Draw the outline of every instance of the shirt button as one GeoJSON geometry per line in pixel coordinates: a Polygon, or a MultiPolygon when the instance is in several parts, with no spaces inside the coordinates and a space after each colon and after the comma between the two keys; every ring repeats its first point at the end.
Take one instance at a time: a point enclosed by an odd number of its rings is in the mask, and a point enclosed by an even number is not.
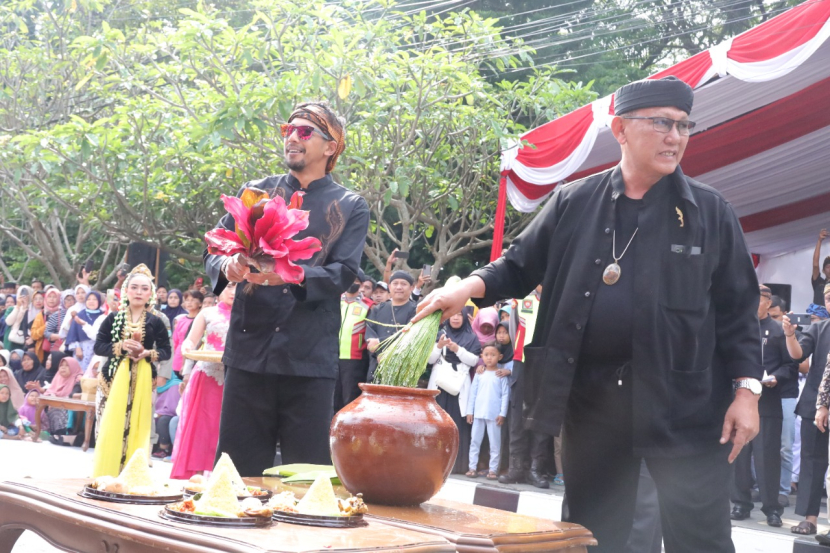
{"type": "Polygon", "coordinates": [[[606,228],[605,231],[606,234],[610,234],[611,233],[611,229],[610,228],[606,228]]]}
{"type": "Polygon", "coordinates": [[[288,293],[288,289],[287,288],[283,288],[283,292],[284,294],[288,293]]]}
{"type": "Polygon", "coordinates": [[[587,298],[589,298],[591,294],[589,291],[586,291],[584,295],[587,298]]]}
{"type": "Polygon", "coordinates": [[[278,327],[276,327],[275,332],[279,332],[280,330],[280,328],[278,327]]]}
{"type": "Polygon", "coordinates": [[[578,323],[577,324],[576,322],[575,327],[577,330],[581,330],[582,329],[582,325],[578,323]]]}
{"type": "Polygon", "coordinates": [[[595,260],[595,265],[601,265],[601,258],[600,260],[599,258],[595,260]]]}
{"type": "Polygon", "coordinates": [[[574,362],[574,358],[568,358],[568,360],[567,360],[569,364],[573,364],[574,362]]]}

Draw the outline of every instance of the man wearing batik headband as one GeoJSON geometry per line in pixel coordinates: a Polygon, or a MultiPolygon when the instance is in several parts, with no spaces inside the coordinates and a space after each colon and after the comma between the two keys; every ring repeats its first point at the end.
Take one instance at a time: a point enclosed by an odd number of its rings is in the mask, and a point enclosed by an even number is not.
{"type": "Polygon", "coordinates": [[[524,297],[540,282],[543,288],[534,340],[524,348],[528,429],[557,436],[563,423],[563,460],[570,520],[588,527],[600,542],[595,552],[620,551],[630,534],[641,459],[645,461],[658,489],[666,552],[732,552],[729,494],[730,463],[759,430],[758,401],[762,372],[756,276],[735,211],[717,191],[684,175],[679,165],[694,126],[690,119],[694,91],[682,81],[670,77],[630,83],[615,92],[611,130],[622,149],[621,161],[615,168],[557,188],[541,212],[502,257],[454,286],[435,291],[422,302],[418,317],[441,308],[446,316],[459,312],[471,296],[484,308],[503,298],[524,297]]]}
{"type": "MultiPolygon", "coordinates": [[[[303,192],[302,209],[309,211],[309,225],[299,238],[317,237],[323,246],[309,261],[302,261],[305,279],[299,284],[286,284],[276,273],[254,273],[237,258],[205,254],[205,266],[215,294],[221,293],[228,281],[257,283],[251,294],[240,290],[234,302],[223,360],[226,366],[224,396],[217,453],[228,452],[242,476],[258,476],[275,463],[276,445],[280,443],[282,462],[330,464],[328,439],[339,356],[340,296],[355,282],[368,229],[369,211],[366,201],[335,182],[332,173],[345,146],[344,123],[324,101],[299,104],[281,129],[284,140],[284,158],[288,173],[246,183],[240,191],[252,186],[289,201],[295,192],[303,192]]],[[[231,214],[219,221],[219,227],[232,230],[236,226],[231,214]]]]}

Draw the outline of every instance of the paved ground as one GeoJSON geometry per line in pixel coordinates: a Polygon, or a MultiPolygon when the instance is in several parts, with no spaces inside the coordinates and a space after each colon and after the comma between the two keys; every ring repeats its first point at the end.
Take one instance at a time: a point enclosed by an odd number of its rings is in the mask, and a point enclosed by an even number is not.
{"type": "MultiPolygon", "coordinates": [[[[85,453],[78,448],[56,446],[47,442],[37,444],[26,442],[0,440],[0,480],[14,480],[26,478],[89,478],[92,464],[92,450],[85,453]]],[[[473,480],[462,476],[452,476],[439,494],[440,497],[471,504],[476,487],[482,485],[509,488],[521,492],[518,508],[519,513],[559,520],[564,487],[554,486],[549,490],[540,490],[528,485],[504,485],[481,478],[473,480]]],[[[733,539],[738,553],[788,553],[792,551],[793,536],[788,529],[801,519],[794,515],[792,506],[787,508],[783,517],[785,525],[780,529],[768,528],[758,505],[749,520],[733,525],[733,539]]],[[[59,551],[31,532],[25,532],[14,549],[12,553],[53,553],[59,551]]],[[[169,463],[155,462],[152,471],[162,478],[168,478],[171,467],[169,463]]],[[[819,532],[826,532],[830,527],[827,522],[826,507],[823,503],[819,532]]],[[[791,496],[791,503],[794,504],[795,498],[791,496]]]]}

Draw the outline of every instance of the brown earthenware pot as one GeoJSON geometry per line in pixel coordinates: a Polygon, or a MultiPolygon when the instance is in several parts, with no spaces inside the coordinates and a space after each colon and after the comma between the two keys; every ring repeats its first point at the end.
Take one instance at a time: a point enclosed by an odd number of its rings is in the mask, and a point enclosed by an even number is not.
{"type": "Polygon", "coordinates": [[[368,384],[360,384],[363,394],[336,414],[331,424],[330,443],[333,462],[339,478],[346,489],[353,494],[362,493],[366,502],[390,505],[415,505],[427,501],[440,490],[454,465],[459,443],[458,431],[452,419],[434,400],[440,391],[368,384]]]}

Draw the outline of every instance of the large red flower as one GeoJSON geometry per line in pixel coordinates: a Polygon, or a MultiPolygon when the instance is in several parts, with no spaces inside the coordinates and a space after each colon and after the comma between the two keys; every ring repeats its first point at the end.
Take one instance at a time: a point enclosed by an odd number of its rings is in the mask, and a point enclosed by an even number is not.
{"type": "Polygon", "coordinates": [[[222,228],[213,229],[205,235],[209,253],[223,255],[243,254],[250,264],[263,272],[275,272],[287,283],[300,283],[304,277],[304,269],[294,261],[309,259],[322,248],[318,238],[310,237],[299,240],[292,240],[295,235],[308,227],[309,212],[301,209],[303,192],[296,192],[287,206],[281,197],[269,198],[266,192],[253,188],[247,188],[239,198],[222,195],[222,200],[227,211],[233,216],[235,223],[235,232],[222,228]]]}

